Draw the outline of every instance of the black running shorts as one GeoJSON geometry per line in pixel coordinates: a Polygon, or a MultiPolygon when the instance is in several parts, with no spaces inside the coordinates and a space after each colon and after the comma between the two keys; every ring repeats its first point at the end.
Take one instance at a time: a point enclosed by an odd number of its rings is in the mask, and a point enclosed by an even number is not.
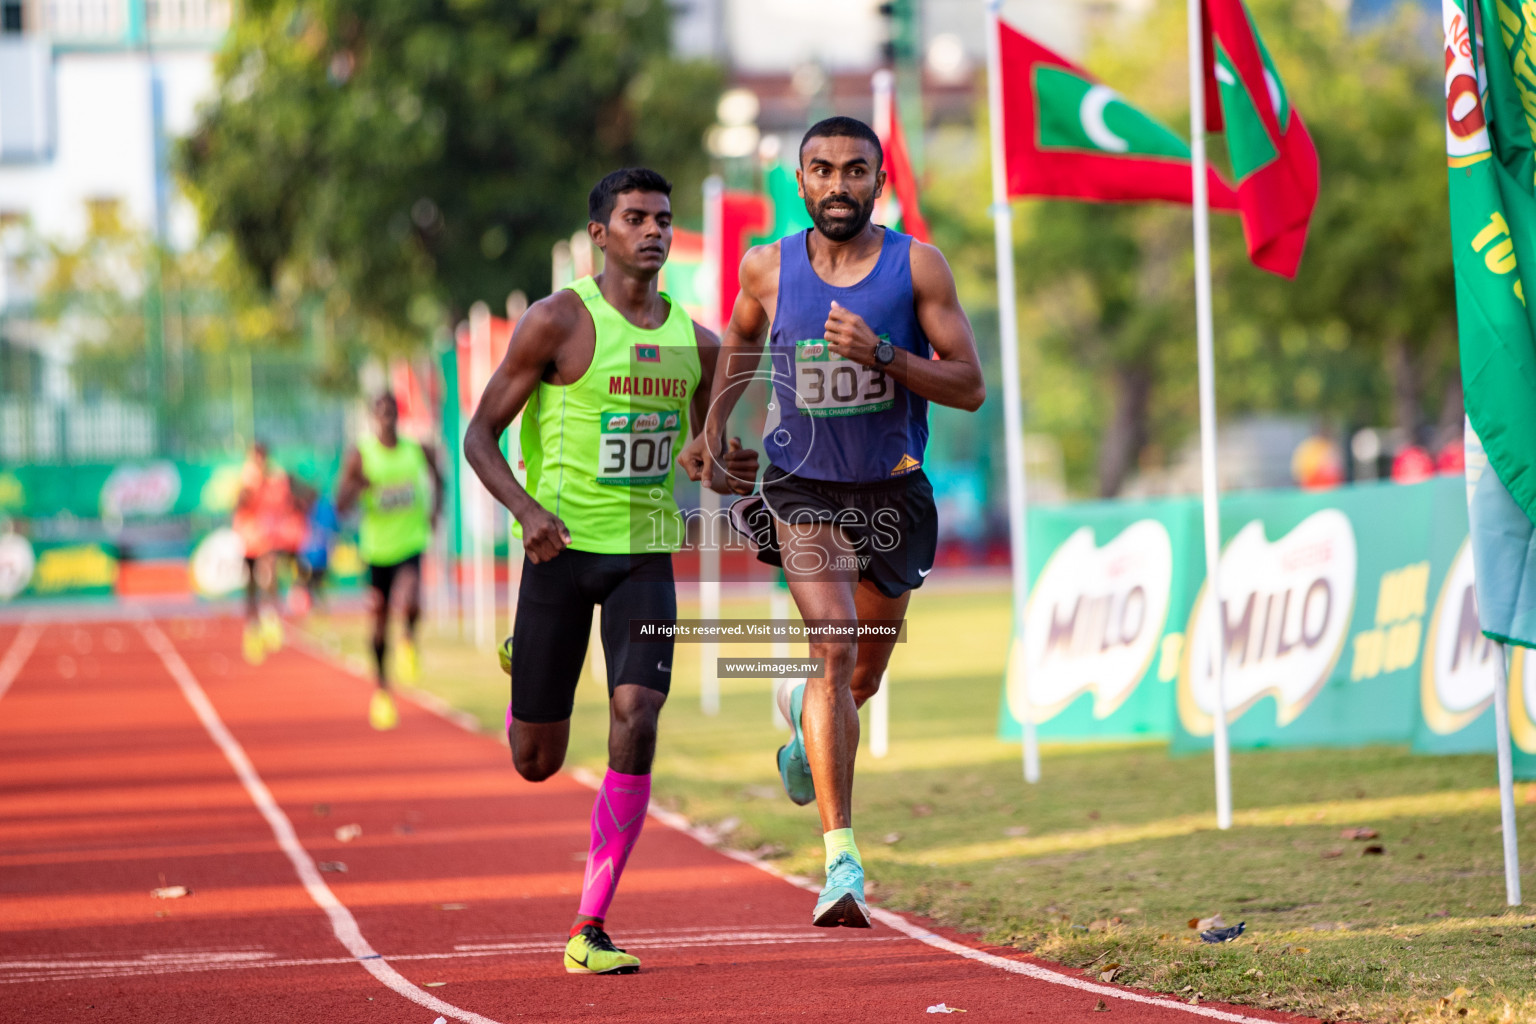
{"type": "Polygon", "coordinates": [[[538,565],[525,558],[514,625],[511,682],[513,719],[531,723],[554,723],[571,718],[575,692],[587,651],[594,605],[602,607],[601,630],[610,698],[618,685],[635,684],[666,694],[670,686],[674,640],[631,641],[631,619],[676,620],[677,608],[671,554],[602,554],[565,549],[552,559],[538,565]]]}
{"type": "Polygon", "coordinates": [[[382,594],[386,602],[390,601],[393,585],[402,570],[409,568],[414,569],[419,584],[421,577],[421,554],[417,553],[397,563],[386,565],[368,564],[368,586],[382,594]]]}
{"type": "MultiPolygon", "coordinates": [[[[860,580],[868,580],[883,594],[892,599],[921,586],[933,566],[937,544],[937,516],[931,485],[921,469],[891,480],[849,484],[797,477],[770,465],[763,477],[760,494],[739,500],[732,508],[732,524],[756,546],[759,561],[782,567],[783,563],[773,520],[789,523],[834,523],[841,526],[853,547],[860,580]]],[[[804,572],[816,571],[812,564],[803,567],[804,572]]]]}

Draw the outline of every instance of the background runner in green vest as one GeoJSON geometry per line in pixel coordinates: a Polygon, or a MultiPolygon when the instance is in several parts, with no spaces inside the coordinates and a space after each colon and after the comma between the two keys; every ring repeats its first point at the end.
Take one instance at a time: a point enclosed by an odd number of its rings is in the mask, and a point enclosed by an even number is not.
{"type": "Polygon", "coordinates": [[[421,610],[421,555],[427,548],[442,507],[443,483],[434,449],[398,434],[398,405],[393,395],[385,393],[373,401],[373,433],[360,438],[344,459],[336,499],[337,513],[344,516],[359,499],[361,510],[359,554],[368,567],[368,608],[372,621],[372,645],[378,686],[369,705],[370,723],[379,730],[393,729],[399,718],[389,687],[387,664],[389,610],[392,603],[400,605],[404,632],[396,648],[395,673],[403,682],[413,682],[419,673],[416,632],[421,610]]]}
{"type": "MultiPolygon", "coordinates": [[[[642,641],[631,636],[632,619],[675,621],[677,604],[670,556],[682,540],[682,524],[672,493],[675,456],[704,417],[719,341],[658,289],[658,277],[672,243],[670,184],[654,171],[627,168],[604,177],[589,196],[589,236],[605,255],[605,270],[532,305],[518,323],[504,360],[491,379],[465,434],[464,454],[489,491],[514,515],[526,552],[510,654],[511,697],[506,725],[514,766],[528,781],[544,781],[564,764],[575,691],[588,644],[594,605],[602,607],[601,629],[610,694],[609,769],[594,803],[585,883],[563,962],[571,973],[634,973],[640,960],[614,946],[603,927],[614,890],[645,818],[658,717],[670,685],[672,640],[642,641]],[[501,436],[519,413],[526,484],[520,483],[499,449],[501,436]]],[[[757,456],[734,439],[725,460],[746,494],[757,477],[757,456]]]]}

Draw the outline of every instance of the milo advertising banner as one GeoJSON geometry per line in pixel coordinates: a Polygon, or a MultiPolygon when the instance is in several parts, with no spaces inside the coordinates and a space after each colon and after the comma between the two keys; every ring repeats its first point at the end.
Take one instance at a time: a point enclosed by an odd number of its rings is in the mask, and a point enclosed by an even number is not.
{"type": "MultiPolygon", "coordinates": [[[[1017,739],[1024,714],[1032,716],[1043,739],[1075,740],[1168,736],[1176,752],[1207,749],[1214,729],[1213,631],[1219,628],[1230,739],[1237,747],[1409,744],[1422,753],[1492,752],[1496,649],[1478,630],[1464,483],[1458,476],[1411,485],[1359,484],[1322,492],[1281,491],[1229,494],[1222,501],[1221,615],[1207,607],[1199,501],[1192,498],[1155,502],[1102,502],[1031,510],[1029,524],[1031,589],[1022,642],[1013,647],[1002,700],[1000,736],[1017,739]]],[[[1517,648],[1511,655],[1511,716],[1518,776],[1536,778],[1536,658],[1517,648]]]]}
{"type": "Polygon", "coordinates": [[[1219,629],[1230,740],[1236,746],[1350,745],[1403,742],[1413,735],[1417,712],[1417,673],[1428,589],[1434,572],[1429,554],[1436,483],[1416,485],[1366,484],[1321,493],[1275,492],[1230,495],[1221,502],[1224,542],[1220,568],[1221,614],[1209,614],[1203,582],[1184,627],[1189,640],[1178,678],[1174,749],[1198,749],[1211,743],[1216,703],[1213,631],[1219,629]]]}
{"type": "Polygon", "coordinates": [[[1002,735],[1018,737],[1025,715],[1035,720],[1043,738],[1165,737],[1171,727],[1172,685],[1180,659],[1182,620],[1192,596],[1186,554],[1198,525],[1197,511],[1185,500],[1139,504],[1107,503],[1035,510],[1029,520],[1032,584],[1023,644],[1014,644],[1004,696],[1002,735]]]}
{"type": "Polygon", "coordinates": [[[0,604],[20,598],[109,597],[113,594],[119,571],[117,553],[107,545],[94,542],[33,542],[15,533],[0,533],[0,604]]]}

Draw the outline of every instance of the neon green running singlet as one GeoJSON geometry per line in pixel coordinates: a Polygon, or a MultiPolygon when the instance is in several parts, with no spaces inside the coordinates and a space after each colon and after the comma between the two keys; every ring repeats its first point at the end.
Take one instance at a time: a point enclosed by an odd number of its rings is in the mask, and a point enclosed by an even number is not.
{"type": "Polygon", "coordinates": [[[428,496],[428,466],[420,444],[400,436],[395,447],[389,447],[370,434],[359,439],[357,445],[367,486],[362,493],[359,539],[359,553],[365,564],[385,566],[397,564],[424,551],[430,541],[430,508],[428,496]]]}
{"type": "Polygon", "coordinates": [[[638,328],[607,302],[590,276],[568,285],[584,302],[597,328],[592,364],[578,380],[566,386],[540,382],[524,411],[520,437],[528,493],[567,526],[575,550],[596,553],[672,552],[682,545],[682,523],[672,492],[676,456],[689,437],[689,403],[702,377],[692,320],[679,304],[669,299],[670,313],[662,326],[653,330],[638,328]]]}

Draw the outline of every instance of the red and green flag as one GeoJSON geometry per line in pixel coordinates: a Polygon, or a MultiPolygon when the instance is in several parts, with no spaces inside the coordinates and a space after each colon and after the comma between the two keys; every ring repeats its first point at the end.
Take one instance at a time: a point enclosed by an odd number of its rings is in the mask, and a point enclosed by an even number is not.
{"type": "MultiPolygon", "coordinates": [[[[1070,198],[1111,202],[1163,201],[1186,204],[1192,203],[1191,148],[1178,135],[1135,107],[1083,69],[1007,25],[999,21],[1004,138],[1009,195],[1070,198]]],[[[1214,170],[1209,172],[1210,206],[1222,210],[1237,210],[1239,198],[1214,170]]]]}
{"type": "Polygon", "coordinates": [[[1205,63],[1207,82],[1207,127],[1213,132],[1225,132],[1250,257],[1256,266],[1286,277],[1296,276],[1319,187],[1317,152],[1247,11],[1241,0],[1205,0],[1205,63]]]}
{"type": "Polygon", "coordinates": [[[886,175],[887,207],[880,220],[924,243],[931,242],[928,227],[920,211],[917,184],[893,95],[889,101],[889,127],[881,141],[886,175]]]}

